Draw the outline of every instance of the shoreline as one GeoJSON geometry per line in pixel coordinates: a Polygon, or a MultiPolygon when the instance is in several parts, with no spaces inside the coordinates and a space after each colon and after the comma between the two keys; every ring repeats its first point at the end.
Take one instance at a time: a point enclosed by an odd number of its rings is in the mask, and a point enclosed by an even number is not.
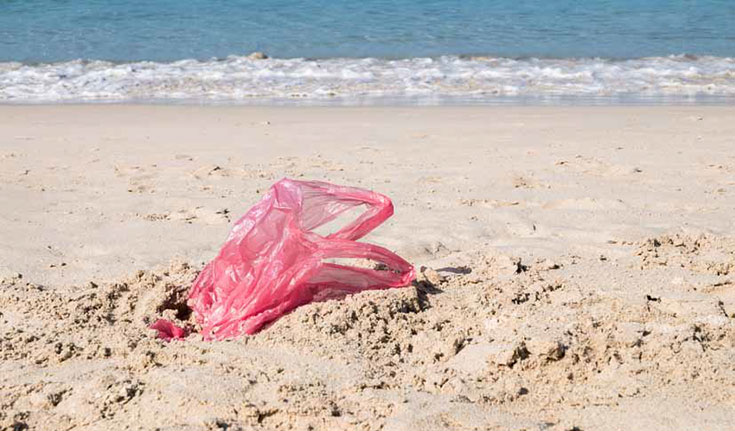
{"type": "Polygon", "coordinates": [[[528,97],[524,98],[510,96],[475,100],[464,98],[443,98],[439,101],[429,98],[383,98],[345,99],[338,98],[326,99],[291,98],[274,100],[254,98],[250,100],[234,101],[190,100],[146,100],[136,101],[114,100],[17,102],[0,101],[0,107],[89,106],[171,106],[175,107],[268,108],[366,108],[476,108],[533,107],[588,108],[626,108],[647,107],[654,108],[677,107],[735,107],[735,96],[653,97],[628,96],[624,97],[561,97],[557,98],[539,97],[528,97]]]}
{"type": "Polygon", "coordinates": [[[471,99],[466,97],[443,97],[438,100],[426,97],[410,98],[406,97],[390,98],[379,97],[314,99],[302,98],[267,99],[256,98],[236,101],[228,100],[221,101],[213,100],[105,100],[40,102],[24,101],[15,102],[5,101],[0,102],[0,107],[85,106],[149,106],[245,108],[378,108],[429,108],[454,107],[461,108],[530,107],[595,108],[599,107],[624,108],[648,107],[652,108],[667,107],[735,107],[735,96],[651,96],[627,95],[622,97],[603,96],[518,97],[512,96],[471,99]]]}
{"type": "Polygon", "coordinates": [[[735,87],[732,72],[735,67],[735,59],[728,57],[689,57],[685,56],[653,57],[615,61],[596,58],[523,59],[471,57],[413,58],[394,60],[372,58],[360,59],[335,58],[322,60],[290,59],[257,59],[246,56],[232,56],[222,60],[182,60],[170,63],[142,62],[117,64],[101,61],[74,61],[30,66],[17,63],[0,63],[0,102],[122,101],[181,101],[191,103],[278,103],[282,101],[308,103],[402,103],[549,103],[624,103],[650,100],[656,103],[674,103],[690,100],[734,103],[735,87]]]}

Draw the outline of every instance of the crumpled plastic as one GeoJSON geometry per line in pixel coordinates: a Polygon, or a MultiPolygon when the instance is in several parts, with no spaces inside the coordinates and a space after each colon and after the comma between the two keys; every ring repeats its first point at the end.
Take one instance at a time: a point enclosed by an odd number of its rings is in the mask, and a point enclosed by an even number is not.
{"type": "Polygon", "coordinates": [[[178,327],[174,323],[164,319],[159,319],[155,322],[149,326],[149,328],[157,331],[158,338],[168,341],[175,339],[183,338],[188,335],[185,329],[178,327]]]}
{"type": "MultiPolygon", "coordinates": [[[[338,298],[368,289],[383,289],[407,286],[415,279],[415,271],[412,265],[396,254],[380,246],[356,241],[377,227],[393,214],[393,205],[389,198],[381,194],[358,188],[334,185],[326,182],[283,179],[273,185],[260,201],[236,222],[219,254],[199,274],[190,292],[187,304],[192,310],[205,339],[222,339],[253,333],[299,306],[312,302],[338,298]],[[332,221],[345,212],[364,204],[367,209],[358,217],[337,231],[325,236],[315,233],[315,229],[332,221]],[[378,264],[375,269],[344,265],[328,260],[344,258],[368,259],[378,264]]],[[[154,324],[162,339],[181,338],[185,332],[179,328],[159,321],[154,324]]]]}

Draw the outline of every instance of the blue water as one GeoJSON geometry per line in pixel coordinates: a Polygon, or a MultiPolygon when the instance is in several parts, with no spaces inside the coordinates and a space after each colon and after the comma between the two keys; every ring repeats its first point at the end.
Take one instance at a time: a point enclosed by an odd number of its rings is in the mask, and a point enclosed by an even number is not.
{"type": "Polygon", "coordinates": [[[0,0],[0,103],[116,102],[237,103],[382,103],[491,103],[513,101],[617,103],[621,101],[638,101],[735,104],[735,0],[533,0],[230,0],[0,0]],[[265,60],[247,57],[257,50],[271,57],[265,60]]]}
{"type": "Polygon", "coordinates": [[[735,57],[735,0],[561,0],[557,1],[489,0],[185,0],[0,0],[0,61],[55,62],[76,59],[127,61],[151,60],[210,59],[261,51],[278,58],[382,57],[387,58],[432,57],[444,55],[485,55],[505,57],[582,57],[627,58],[689,54],[735,57]]]}

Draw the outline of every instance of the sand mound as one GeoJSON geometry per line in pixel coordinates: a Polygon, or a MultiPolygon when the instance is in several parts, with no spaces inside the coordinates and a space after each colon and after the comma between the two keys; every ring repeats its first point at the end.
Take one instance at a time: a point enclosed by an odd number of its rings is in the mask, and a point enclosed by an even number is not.
{"type": "Polygon", "coordinates": [[[672,234],[649,239],[640,244],[637,253],[641,258],[642,267],[661,266],[677,266],[690,269],[697,272],[718,275],[728,275],[735,267],[735,241],[731,238],[719,238],[703,234],[694,236],[679,234],[672,234]]]}
{"type": "Polygon", "coordinates": [[[311,304],[297,309],[257,335],[224,342],[204,342],[195,334],[181,342],[163,343],[146,326],[160,316],[193,326],[183,300],[197,270],[180,262],[165,269],[142,272],[119,282],[49,290],[16,276],[3,280],[0,292],[0,372],[0,429],[141,429],[178,430],[221,429],[388,430],[411,429],[615,429],[633,426],[663,429],[672,422],[709,429],[727,429],[735,418],[732,407],[735,402],[735,289],[729,277],[733,263],[733,239],[676,234],[643,240],[627,247],[624,258],[562,255],[552,260],[504,255],[488,249],[456,257],[455,265],[439,268],[423,268],[418,282],[409,288],[361,293],[339,301],[311,304]],[[617,416],[615,423],[602,419],[617,416]]]}

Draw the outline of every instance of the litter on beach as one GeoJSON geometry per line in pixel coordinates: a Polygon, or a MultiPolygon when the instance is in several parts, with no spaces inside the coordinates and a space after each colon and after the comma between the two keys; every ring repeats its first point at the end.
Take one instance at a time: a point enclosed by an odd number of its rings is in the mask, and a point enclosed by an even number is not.
{"type": "MultiPolygon", "coordinates": [[[[408,286],[415,279],[415,271],[411,264],[386,248],[357,241],[381,224],[393,214],[393,204],[387,196],[360,188],[340,186],[324,182],[283,179],[273,185],[260,201],[236,222],[218,255],[198,275],[189,294],[188,301],[205,339],[223,339],[244,334],[252,334],[297,307],[312,302],[338,298],[365,290],[408,286]],[[368,208],[356,218],[333,233],[322,235],[314,231],[349,211],[364,204],[368,208]],[[333,262],[337,259],[366,259],[376,263],[375,269],[333,262]]],[[[158,330],[159,337],[168,340],[185,336],[185,331],[170,322],[159,320],[151,328],[158,330]]]]}

